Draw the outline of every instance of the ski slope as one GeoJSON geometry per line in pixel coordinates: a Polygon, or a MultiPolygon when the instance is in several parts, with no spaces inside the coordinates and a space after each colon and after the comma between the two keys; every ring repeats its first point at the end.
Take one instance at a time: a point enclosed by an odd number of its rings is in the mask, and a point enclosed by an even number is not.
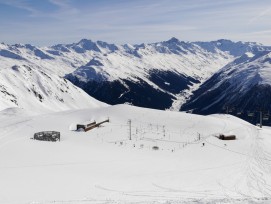
{"type": "Polygon", "coordinates": [[[174,204],[181,203],[271,203],[271,197],[271,136],[271,129],[267,128],[260,129],[235,117],[228,115],[221,115],[201,116],[179,112],[161,111],[141,108],[125,105],[116,105],[107,107],[78,110],[73,110],[33,116],[24,110],[16,108],[7,109],[0,112],[0,203],[11,204],[47,204],[52,203],[61,204],[71,203],[75,204],[88,203],[116,203],[120,204],[133,203],[170,203],[174,204]],[[53,130],[61,132],[61,142],[49,142],[32,140],[33,134],[44,130],[53,130]],[[93,120],[100,121],[108,118],[110,122],[88,132],[74,132],[75,124],[93,120]],[[220,133],[237,135],[237,141],[223,141],[214,136],[220,133]],[[131,122],[131,140],[129,140],[130,133],[129,118],[131,122]],[[159,150],[152,150],[155,145],[159,150]]]}

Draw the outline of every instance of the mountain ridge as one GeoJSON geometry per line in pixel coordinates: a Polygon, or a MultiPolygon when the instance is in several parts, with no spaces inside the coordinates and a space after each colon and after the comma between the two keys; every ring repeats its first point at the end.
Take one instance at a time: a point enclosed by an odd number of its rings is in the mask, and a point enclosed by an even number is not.
{"type": "Polygon", "coordinates": [[[12,45],[0,44],[0,66],[6,68],[10,68],[14,66],[22,66],[37,67],[50,76],[55,75],[66,78],[92,96],[101,101],[111,104],[123,103],[127,102],[138,106],[161,109],[170,109],[179,110],[180,106],[186,101],[197,88],[220,69],[233,61],[238,54],[243,54],[256,51],[271,50],[270,47],[256,43],[244,42],[235,42],[223,39],[209,42],[185,42],[173,37],[169,40],[153,43],[133,45],[126,44],[122,45],[117,45],[101,41],[95,41],[83,39],[75,43],[67,44],[61,44],[45,47],[37,47],[27,44],[18,44],[12,45]],[[233,51],[238,48],[238,52],[233,51]]]}

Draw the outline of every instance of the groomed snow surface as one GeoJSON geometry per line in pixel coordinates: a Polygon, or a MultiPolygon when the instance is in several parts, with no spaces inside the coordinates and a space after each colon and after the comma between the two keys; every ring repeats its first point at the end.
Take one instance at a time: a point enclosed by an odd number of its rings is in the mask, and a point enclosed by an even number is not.
{"type": "Polygon", "coordinates": [[[0,203],[7,204],[61,204],[71,203],[76,204],[87,203],[109,204],[140,203],[155,204],[200,203],[271,203],[271,129],[265,128],[261,129],[229,115],[221,115],[201,116],[177,112],[151,110],[124,105],[69,111],[32,116],[23,110],[15,108],[7,109],[0,112],[0,203]],[[61,142],[40,141],[31,139],[34,133],[47,130],[61,131],[61,142]],[[76,124],[94,120],[98,122],[108,118],[110,122],[88,132],[78,132],[73,130],[76,124]],[[237,135],[237,140],[231,141],[223,141],[214,136],[220,133],[237,135]],[[131,120],[131,140],[129,140],[130,132],[128,120],[131,120]]]}

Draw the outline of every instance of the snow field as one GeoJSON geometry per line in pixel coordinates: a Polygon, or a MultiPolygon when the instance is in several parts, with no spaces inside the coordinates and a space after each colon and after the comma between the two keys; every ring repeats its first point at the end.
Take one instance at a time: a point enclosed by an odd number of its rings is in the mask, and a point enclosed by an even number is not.
{"type": "Polygon", "coordinates": [[[183,113],[153,110],[123,105],[107,107],[68,111],[32,116],[19,109],[10,109],[0,112],[0,203],[14,204],[23,203],[134,203],[268,203],[270,198],[271,169],[270,164],[270,130],[266,128],[261,130],[247,123],[232,116],[224,115],[201,116],[183,113]],[[109,116],[110,122],[88,132],[79,132],[69,130],[74,124],[94,120],[98,122],[109,116]],[[36,141],[30,139],[34,133],[44,130],[53,130],[61,132],[61,142],[54,142],[36,141]],[[222,141],[215,137],[219,133],[234,134],[238,137],[236,141],[222,141]],[[131,120],[131,132],[132,140],[129,140],[130,127],[127,120],[131,120]],[[158,146],[159,150],[153,150],[153,146],[158,146]]]}

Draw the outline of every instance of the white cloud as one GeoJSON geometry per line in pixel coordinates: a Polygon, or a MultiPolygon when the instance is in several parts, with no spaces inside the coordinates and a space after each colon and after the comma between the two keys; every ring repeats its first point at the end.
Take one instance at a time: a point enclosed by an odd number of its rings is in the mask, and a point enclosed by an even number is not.
{"type": "MultiPolygon", "coordinates": [[[[29,2],[25,0],[10,0],[8,4],[21,9],[27,10],[32,16],[34,22],[26,21],[22,23],[19,18],[17,22],[8,22],[13,28],[6,27],[0,31],[0,38],[4,40],[11,36],[16,39],[30,39],[35,44],[49,44],[56,43],[60,40],[68,43],[79,40],[81,38],[89,38],[121,43],[129,43],[152,42],[166,39],[174,36],[186,41],[203,40],[213,40],[221,38],[226,38],[236,40],[243,40],[263,42],[269,43],[265,33],[256,33],[266,31],[270,28],[270,18],[271,6],[269,0],[203,0],[138,0],[134,1],[124,0],[110,0],[101,2],[99,1],[87,1],[83,4],[77,4],[77,0],[47,0],[48,4],[55,6],[56,9],[45,12],[42,8],[33,8],[29,2]],[[42,23],[38,20],[42,18],[42,23]],[[36,36],[32,38],[26,36],[36,36]]],[[[0,3],[6,1],[0,0],[0,3]]]]}
{"type": "Polygon", "coordinates": [[[29,12],[31,16],[35,16],[40,13],[39,11],[31,6],[28,1],[22,0],[10,0],[6,1],[4,0],[0,0],[0,3],[3,4],[13,7],[24,10],[29,12]]]}
{"type": "Polygon", "coordinates": [[[65,15],[69,15],[78,14],[80,11],[72,6],[70,0],[49,0],[49,2],[57,6],[59,9],[55,14],[54,12],[54,16],[57,17],[65,15]]]}
{"type": "Polygon", "coordinates": [[[248,24],[257,23],[261,18],[265,16],[269,16],[270,18],[271,14],[271,7],[270,7],[266,9],[265,9],[249,20],[248,24]]]}

